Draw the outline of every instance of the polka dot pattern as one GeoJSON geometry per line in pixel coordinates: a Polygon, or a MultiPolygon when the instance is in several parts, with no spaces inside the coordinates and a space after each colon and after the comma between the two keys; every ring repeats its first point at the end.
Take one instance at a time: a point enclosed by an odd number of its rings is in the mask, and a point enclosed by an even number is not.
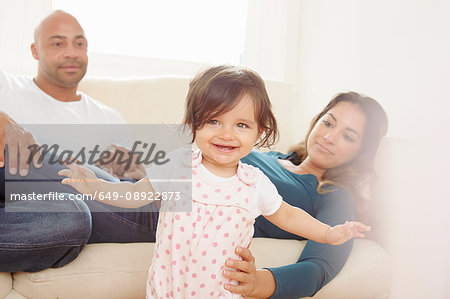
{"type": "MultiPolygon", "coordinates": [[[[232,184],[224,184],[212,183],[202,175],[201,170],[194,166],[192,170],[192,193],[192,210],[188,212],[166,212],[160,214],[158,231],[154,257],[149,272],[147,287],[147,298],[243,298],[225,291],[223,285],[227,283],[237,284],[224,278],[221,273],[225,268],[225,261],[229,258],[238,258],[234,252],[236,245],[247,247],[253,234],[252,200],[253,192],[252,186],[244,182],[243,176],[252,177],[251,169],[244,168],[247,174],[238,175],[232,184]]],[[[243,171],[240,166],[239,171],[243,171]]]]}

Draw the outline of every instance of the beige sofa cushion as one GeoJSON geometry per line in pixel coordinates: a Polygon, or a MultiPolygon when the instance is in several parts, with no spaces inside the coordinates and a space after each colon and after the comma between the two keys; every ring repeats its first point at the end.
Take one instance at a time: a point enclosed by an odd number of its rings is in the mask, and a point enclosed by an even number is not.
{"type": "Polygon", "coordinates": [[[93,244],[85,247],[78,258],[68,265],[57,269],[48,269],[34,273],[14,273],[14,289],[28,298],[100,298],[144,298],[147,273],[151,263],[154,243],[109,244],[93,244]]]}
{"type": "Polygon", "coordinates": [[[0,272],[0,298],[5,298],[12,288],[12,278],[10,273],[0,272]]]}
{"type": "Polygon", "coordinates": [[[355,240],[354,246],[352,252],[346,264],[336,278],[331,281],[318,292],[313,298],[318,299],[324,299],[328,298],[339,299],[368,299],[387,298],[391,280],[391,272],[390,259],[385,250],[372,241],[368,240],[355,240]]]}
{"type": "MultiPolygon", "coordinates": [[[[340,273],[311,298],[318,299],[374,299],[387,298],[390,284],[390,262],[387,253],[378,245],[372,241],[363,239],[356,239],[350,256],[340,273]]],[[[288,264],[294,263],[298,260],[299,254],[304,248],[306,241],[285,240],[262,238],[255,238],[252,242],[251,247],[255,257],[257,268],[282,266],[288,264]]]]}
{"type": "Polygon", "coordinates": [[[27,299],[27,298],[17,292],[13,289],[8,295],[8,296],[5,297],[5,299],[27,299]]]}
{"type": "MultiPolygon", "coordinates": [[[[14,287],[16,291],[28,298],[44,299],[49,298],[90,298],[94,299],[111,298],[144,298],[147,272],[150,265],[153,252],[153,243],[135,243],[131,244],[89,244],[75,261],[60,269],[49,269],[35,273],[15,273],[14,278],[14,287]]],[[[349,259],[340,274],[313,297],[317,299],[331,298],[336,299],[364,299],[385,298],[389,289],[390,269],[388,256],[382,248],[370,240],[355,240],[355,244],[349,259]]],[[[258,267],[270,267],[279,266],[295,262],[304,246],[305,241],[256,238],[252,241],[251,249],[255,257],[258,267]]]]}

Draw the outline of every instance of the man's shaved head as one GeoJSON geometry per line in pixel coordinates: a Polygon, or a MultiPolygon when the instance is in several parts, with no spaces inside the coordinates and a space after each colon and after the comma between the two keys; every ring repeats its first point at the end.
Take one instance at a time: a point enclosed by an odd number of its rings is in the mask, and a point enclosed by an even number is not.
{"type": "Polygon", "coordinates": [[[56,10],[43,18],[39,23],[35,29],[34,36],[34,42],[31,46],[32,55],[38,62],[38,74],[35,80],[39,87],[48,93],[53,89],[70,88],[75,90],[79,82],[84,76],[86,72],[88,60],[87,53],[87,41],[83,29],[75,17],[64,11],[60,10],[56,10]]]}
{"type": "Polygon", "coordinates": [[[36,27],[34,31],[34,43],[38,43],[40,36],[44,27],[51,25],[52,23],[55,19],[60,19],[64,18],[68,20],[71,19],[79,25],[84,35],[84,32],[81,26],[75,17],[74,17],[70,14],[62,10],[56,10],[42,18],[36,27]]]}

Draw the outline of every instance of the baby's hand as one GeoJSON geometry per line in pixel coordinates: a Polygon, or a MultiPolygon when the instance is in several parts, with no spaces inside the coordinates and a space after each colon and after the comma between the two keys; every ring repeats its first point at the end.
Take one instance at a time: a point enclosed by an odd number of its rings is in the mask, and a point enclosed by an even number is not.
{"type": "Polygon", "coordinates": [[[70,185],[79,192],[85,194],[93,194],[97,188],[96,187],[99,180],[93,172],[84,165],[78,165],[74,163],[69,163],[71,164],[67,164],[68,169],[64,169],[59,171],[57,175],[69,177],[62,180],[61,183],[66,185],[70,185]]]}
{"type": "Polygon", "coordinates": [[[370,231],[370,227],[363,224],[355,221],[349,222],[348,221],[344,224],[338,225],[331,227],[327,232],[327,243],[334,245],[339,245],[355,237],[360,238],[365,237],[364,232],[370,231]]]}

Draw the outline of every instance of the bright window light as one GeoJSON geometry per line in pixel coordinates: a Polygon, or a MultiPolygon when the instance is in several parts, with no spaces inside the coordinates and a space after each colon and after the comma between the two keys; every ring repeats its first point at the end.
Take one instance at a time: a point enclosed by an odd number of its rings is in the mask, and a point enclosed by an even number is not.
{"type": "Polygon", "coordinates": [[[174,60],[216,63],[224,63],[239,64],[243,53],[247,18],[248,2],[241,0],[130,0],[125,1],[107,0],[53,0],[53,9],[62,9],[74,15],[84,27],[89,43],[89,52],[95,52],[133,56],[140,56],[174,60]]]}

